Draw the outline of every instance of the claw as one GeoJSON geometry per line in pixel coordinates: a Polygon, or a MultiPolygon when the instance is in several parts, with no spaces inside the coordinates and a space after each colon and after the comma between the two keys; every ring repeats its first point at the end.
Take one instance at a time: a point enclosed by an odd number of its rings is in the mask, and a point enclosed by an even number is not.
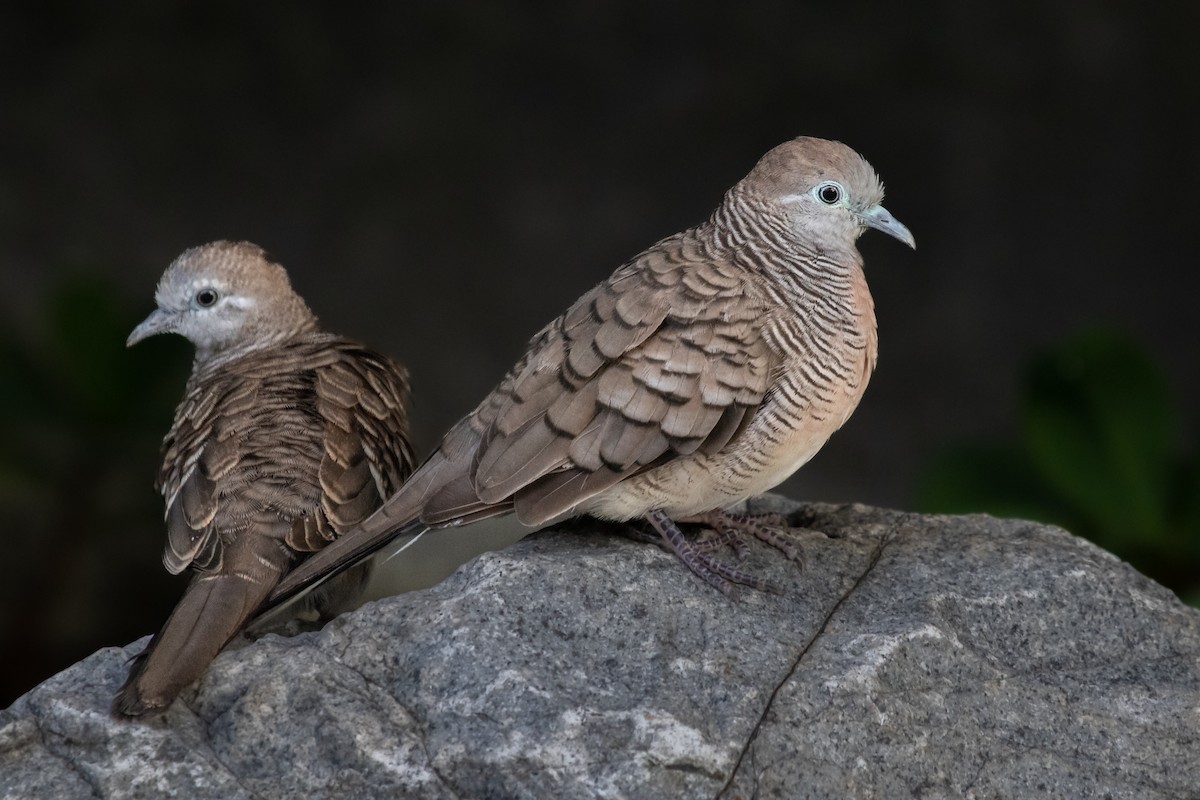
{"type": "Polygon", "coordinates": [[[714,540],[697,544],[687,539],[674,521],[660,510],[647,513],[646,518],[670,548],[691,571],[722,593],[728,595],[732,594],[733,584],[743,585],[757,590],[780,594],[784,589],[777,583],[724,563],[715,557],[711,551],[719,544],[728,544],[739,550],[738,544],[745,545],[738,537],[736,531],[713,526],[717,534],[714,540]]]}
{"type": "Polygon", "coordinates": [[[749,534],[782,552],[787,558],[803,567],[804,563],[803,555],[799,547],[787,532],[789,528],[787,519],[779,513],[753,514],[741,514],[718,509],[680,520],[704,525],[716,531],[720,540],[738,550],[740,557],[745,546],[744,535],[749,534]]]}
{"type": "Polygon", "coordinates": [[[722,547],[728,546],[734,550],[739,561],[744,560],[749,553],[749,546],[744,538],[729,530],[719,530],[710,527],[705,529],[694,544],[697,549],[706,552],[713,552],[722,547]]]}

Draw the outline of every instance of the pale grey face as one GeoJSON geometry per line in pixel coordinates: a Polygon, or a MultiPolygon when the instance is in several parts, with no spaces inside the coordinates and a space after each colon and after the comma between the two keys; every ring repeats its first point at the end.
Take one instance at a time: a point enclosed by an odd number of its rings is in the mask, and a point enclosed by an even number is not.
{"type": "Polygon", "coordinates": [[[873,228],[889,235],[915,249],[915,240],[908,228],[893,217],[869,189],[864,191],[861,186],[856,194],[854,186],[848,182],[831,177],[820,181],[802,195],[788,195],[783,198],[784,203],[795,203],[803,206],[806,215],[824,220],[831,227],[841,230],[853,240],[857,238],[866,228],[873,228]]]}
{"type": "Polygon", "coordinates": [[[132,332],[127,341],[129,346],[150,336],[162,333],[175,333],[185,337],[201,350],[218,349],[240,339],[258,303],[255,298],[238,291],[227,281],[212,275],[177,275],[166,275],[159,286],[155,297],[158,308],[132,332]]]}
{"type": "Polygon", "coordinates": [[[233,347],[272,342],[312,325],[315,320],[302,301],[292,290],[282,267],[267,261],[261,249],[247,243],[218,242],[186,251],[170,265],[160,280],[155,295],[158,308],[129,335],[127,346],[157,334],[172,333],[182,335],[194,344],[200,357],[233,347]]]}
{"type": "Polygon", "coordinates": [[[851,244],[868,228],[879,230],[915,248],[915,241],[910,231],[882,206],[883,187],[871,166],[853,150],[838,142],[805,137],[778,145],[762,158],[746,180],[762,194],[774,200],[792,220],[793,224],[808,237],[817,236],[829,244],[851,244]]]}

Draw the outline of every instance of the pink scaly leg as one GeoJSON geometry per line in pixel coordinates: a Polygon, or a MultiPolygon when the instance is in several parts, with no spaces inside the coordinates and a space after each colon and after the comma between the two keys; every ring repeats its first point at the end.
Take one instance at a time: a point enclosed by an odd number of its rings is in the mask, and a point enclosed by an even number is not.
{"type": "Polygon", "coordinates": [[[708,547],[716,546],[711,542],[728,545],[736,549],[740,558],[744,555],[746,547],[745,536],[750,535],[781,551],[787,558],[803,567],[804,561],[800,548],[788,533],[789,526],[785,516],[776,513],[756,514],[744,514],[718,509],[679,519],[678,522],[702,524],[716,532],[717,538],[704,545],[708,547]]]}
{"type": "Polygon", "coordinates": [[[687,539],[674,521],[662,511],[656,510],[646,514],[647,519],[674,553],[695,574],[726,595],[731,593],[733,584],[744,585],[757,590],[781,593],[783,589],[778,584],[745,571],[730,566],[717,559],[710,551],[715,548],[703,545],[699,546],[687,539]]]}

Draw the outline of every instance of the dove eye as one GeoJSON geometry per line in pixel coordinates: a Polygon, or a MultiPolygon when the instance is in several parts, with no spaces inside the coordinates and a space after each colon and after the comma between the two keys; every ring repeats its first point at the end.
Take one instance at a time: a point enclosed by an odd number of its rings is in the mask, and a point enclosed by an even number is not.
{"type": "Polygon", "coordinates": [[[839,184],[832,182],[825,182],[817,187],[816,194],[819,200],[823,203],[830,206],[835,205],[841,201],[843,196],[843,189],[839,184]]]}
{"type": "Polygon", "coordinates": [[[218,293],[214,290],[209,288],[205,288],[198,291],[195,296],[195,303],[202,308],[207,308],[213,306],[219,298],[218,293]]]}

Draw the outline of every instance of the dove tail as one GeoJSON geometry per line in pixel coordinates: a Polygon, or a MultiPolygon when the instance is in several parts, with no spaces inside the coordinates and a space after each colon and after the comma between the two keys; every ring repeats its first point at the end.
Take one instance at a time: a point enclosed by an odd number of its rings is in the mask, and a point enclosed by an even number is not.
{"type": "Polygon", "coordinates": [[[154,716],[165,711],[182,690],[202,676],[213,660],[231,639],[235,637],[261,605],[284,571],[290,558],[278,541],[256,537],[241,537],[249,546],[225,553],[225,561],[220,572],[199,574],[192,581],[165,624],[142,653],[134,658],[128,678],[116,694],[111,709],[113,717],[128,719],[154,716]]]}

